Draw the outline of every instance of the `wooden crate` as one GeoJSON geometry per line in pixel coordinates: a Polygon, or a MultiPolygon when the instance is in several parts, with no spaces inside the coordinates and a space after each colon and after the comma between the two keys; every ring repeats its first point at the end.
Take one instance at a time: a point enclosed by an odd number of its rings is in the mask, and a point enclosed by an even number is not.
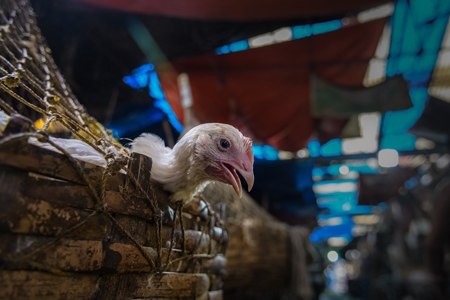
{"type": "Polygon", "coordinates": [[[166,195],[150,184],[151,159],[134,153],[127,164],[128,174],[116,169],[105,176],[105,169],[86,162],[72,160],[62,153],[42,148],[29,142],[29,137],[24,137],[19,133],[0,136],[0,261],[0,299],[126,299],[130,298],[157,299],[222,299],[222,278],[225,271],[226,260],[224,256],[227,234],[223,228],[211,224],[211,209],[195,203],[186,207],[183,216],[185,242],[178,222],[173,229],[175,210],[169,204],[166,195]],[[158,211],[149,199],[155,194],[158,211]],[[143,189],[137,188],[136,182],[140,183],[143,189]],[[185,255],[181,252],[185,245],[185,255]]]}

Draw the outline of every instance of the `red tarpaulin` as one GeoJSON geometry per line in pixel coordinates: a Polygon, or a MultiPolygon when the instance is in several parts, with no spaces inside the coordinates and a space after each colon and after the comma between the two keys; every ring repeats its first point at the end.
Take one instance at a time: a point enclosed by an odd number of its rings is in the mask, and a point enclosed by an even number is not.
{"type": "MultiPolygon", "coordinates": [[[[305,147],[314,130],[314,122],[310,110],[310,76],[312,72],[336,85],[345,86],[361,86],[369,61],[373,56],[384,26],[387,19],[382,19],[344,28],[332,32],[259,48],[223,55],[207,55],[189,58],[173,62],[176,72],[185,72],[189,75],[195,115],[200,122],[221,122],[234,124],[248,132],[256,139],[269,144],[280,150],[295,151],[305,147]]],[[[178,73],[174,72],[159,72],[161,83],[168,99],[178,117],[183,121],[183,114],[176,80],[178,73]]]]}
{"type": "Polygon", "coordinates": [[[131,1],[119,0],[78,0],[78,2],[89,4],[101,7],[136,13],[161,15],[185,18],[209,20],[222,20],[249,21],[275,19],[287,19],[300,18],[323,17],[333,15],[338,15],[363,10],[383,3],[394,2],[387,0],[342,0],[338,1],[332,0],[319,0],[309,1],[287,0],[271,1],[273,0],[249,0],[245,1],[237,0],[220,1],[202,0],[171,0],[167,1],[155,0],[135,0],[131,1]]]}

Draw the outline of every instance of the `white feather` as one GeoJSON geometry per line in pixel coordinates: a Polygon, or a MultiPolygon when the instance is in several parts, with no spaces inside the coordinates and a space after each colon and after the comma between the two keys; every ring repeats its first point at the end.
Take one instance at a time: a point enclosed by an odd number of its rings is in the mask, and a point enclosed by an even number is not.
{"type": "MultiPolygon", "coordinates": [[[[66,151],[73,157],[76,159],[84,161],[95,165],[100,166],[105,168],[107,164],[105,159],[103,155],[98,152],[93,148],[89,145],[82,141],[74,139],[66,139],[50,137],[51,140],[66,151]]],[[[29,143],[51,151],[61,152],[55,148],[51,144],[39,142],[36,138],[32,137],[28,139],[29,143]]]]}
{"type": "Polygon", "coordinates": [[[157,181],[163,184],[173,181],[176,174],[175,164],[176,162],[173,151],[171,148],[165,146],[164,141],[159,137],[155,135],[147,133],[144,133],[133,141],[132,146],[132,152],[140,153],[149,157],[152,158],[152,166],[151,177],[157,181]]]}
{"type": "Polygon", "coordinates": [[[189,201],[198,188],[198,184],[192,184],[192,176],[196,176],[196,172],[189,172],[192,170],[191,166],[193,155],[192,156],[193,147],[189,146],[190,142],[195,142],[196,138],[191,135],[187,134],[175,145],[174,149],[165,146],[163,140],[159,137],[152,134],[144,133],[133,141],[131,151],[142,154],[152,158],[151,178],[162,185],[163,189],[172,193],[171,197],[172,201],[177,201],[181,200],[184,202],[189,201]]]}
{"type": "Polygon", "coordinates": [[[5,129],[8,123],[10,118],[4,111],[0,110],[0,132],[3,132],[5,129]]]}

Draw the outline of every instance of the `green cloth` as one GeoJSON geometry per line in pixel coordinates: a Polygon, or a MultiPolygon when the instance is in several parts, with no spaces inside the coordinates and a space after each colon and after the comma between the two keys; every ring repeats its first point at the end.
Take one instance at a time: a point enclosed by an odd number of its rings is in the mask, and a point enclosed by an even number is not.
{"type": "Polygon", "coordinates": [[[327,117],[342,118],[361,113],[376,112],[384,113],[388,111],[394,111],[407,109],[412,107],[408,86],[402,76],[398,75],[387,79],[383,82],[375,86],[369,87],[342,87],[334,85],[314,75],[311,79],[312,115],[315,117],[327,117]]]}

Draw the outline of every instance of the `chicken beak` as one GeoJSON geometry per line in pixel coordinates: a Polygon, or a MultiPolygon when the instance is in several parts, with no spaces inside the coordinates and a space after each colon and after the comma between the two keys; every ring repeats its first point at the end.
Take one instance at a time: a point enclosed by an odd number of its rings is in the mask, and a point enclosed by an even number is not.
{"type": "Polygon", "coordinates": [[[232,186],[239,198],[242,198],[242,187],[240,183],[240,182],[236,184],[233,183],[232,186]]]}
{"type": "Polygon", "coordinates": [[[247,172],[243,172],[239,170],[240,173],[246,182],[248,187],[248,192],[250,192],[253,187],[254,183],[254,176],[253,171],[247,172]]]}
{"type": "MultiPolygon", "coordinates": [[[[241,168],[237,168],[235,169],[239,172],[246,182],[248,187],[248,191],[250,192],[254,184],[254,177],[253,170],[251,169],[248,171],[241,168]]],[[[233,184],[232,185],[236,193],[238,194],[239,198],[242,198],[242,188],[240,180],[239,181],[239,177],[236,182],[233,184]]]]}
{"type": "Polygon", "coordinates": [[[242,187],[240,179],[237,173],[238,171],[246,182],[248,186],[248,192],[252,189],[254,182],[254,176],[252,167],[247,167],[243,165],[239,167],[231,165],[232,164],[222,163],[223,168],[222,169],[223,171],[219,173],[218,177],[224,182],[229,184],[232,186],[239,198],[242,198],[242,187]]]}

